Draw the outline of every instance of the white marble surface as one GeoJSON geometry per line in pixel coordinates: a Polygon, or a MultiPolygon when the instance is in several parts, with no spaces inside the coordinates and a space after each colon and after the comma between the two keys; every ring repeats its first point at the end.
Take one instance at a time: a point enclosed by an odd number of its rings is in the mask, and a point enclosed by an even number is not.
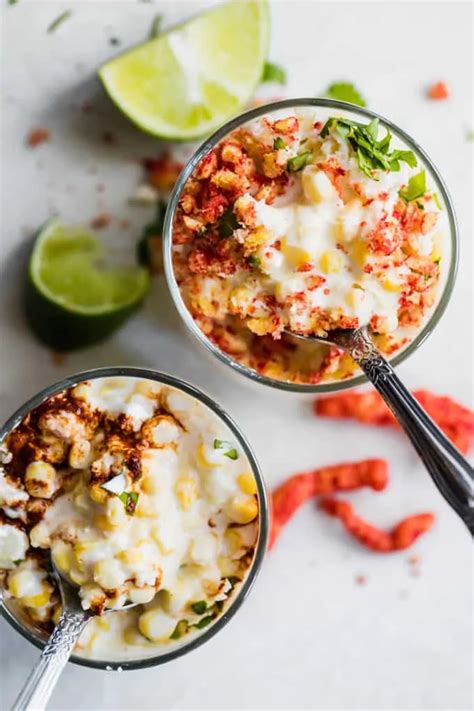
{"type": "MultiPolygon", "coordinates": [[[[310,399],[256,387],[226,371],[185,335],[161,280],[156,281],[145,309],[108,343],[68,357],[63,366],[54,365],[50,353],[34,341],[24,324],[18,303],[28,234],[54,211],[69,222],[89,221],[102,207],[132,223],[129,233],[113,227],[109,238],[130,245],[150,215],[126,202],[140,174],[135,158],[155,152],[154,139],[138,134],[104,98],[93,77],[95,68],[115,51],[107,38],[118,36],[125,47],[146,36],[153,14],[163,11],[166,25],[199,9],[201,2],[47,2],[22,0],[17,6],[3,7],[3,151],[1,313],[2,327],[0,385],[2,419],[38,389],[70,372],[101,365],[130,364],[154,367],[180,375],[214,395],[239,421],[255,447],[270,485],[305,467],[367,456],[386,456],[391,462],[391,485],[385,493],[360,492],[351,496],[361,513],[384,526],[411,512],[431,508],[439,518],[433,531],[418,543],[414,552],[421,557],[421,576],[412,577],[406,554],[377,557],[350,542],[337,523],[307,507],[292,522],[269,558],[245,607],[220,635],[195,653],[161,668],[119,675],[68,666],[50,703],[53,709],[404,709],[467,709],[471,706],[471,545],[466,531],[438,494],[404,438],[395,432],[365,429],[349,423],[318,422],[310,414],[310,399]],[[38,125],[52,129],[52,142],[33,151],[24,146],[27,130],[38,125]],[[46,26],[67,6],[75,13],[55,34],[46,34],[46,26]],[[100,134],[111,127],[120,137],[117,147],[102,144],[100,134]],[[85,115],[72,105],[92,99],[95,112],[85,115]],[[365,587],[354,584],[358,574],[367,576],[365,587]],[[107,185],[104,194],[95,189],[100,181],[107,185]]],[[[367,97],[371,108],[392,118],[422,143],[441,169],[452,192],[461,227],[462,254],[458,281],[449,309],[432,338],[399,369],[408,384],[451,394],[467,404],[472,400],[472,147],[464,136],[472,124],[472,7],[469,3],[315,2],[274,2],[271,57],[289,68],[287,95],[314,95],[338,78],[353,79],[367,97]],[[427,82],[445,78],[453,94],[448,102],[430,103],[423,97],[427,82]]],[[[7,709],[38,652],[1,621],[1,707],[7,709]]]]}

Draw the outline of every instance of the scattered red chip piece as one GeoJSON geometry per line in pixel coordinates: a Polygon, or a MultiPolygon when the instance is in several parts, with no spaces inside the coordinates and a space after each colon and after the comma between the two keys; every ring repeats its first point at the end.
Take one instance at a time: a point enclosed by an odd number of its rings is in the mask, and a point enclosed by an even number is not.
{"type": "Polygon", "coordinates": [[[405,518],[390,531],[384,531],[366,522],[355,513],[352,505],[347,501],[328,498],[320,501],[320,507],[330,515],[339,518],[348,532],[363,545],[379,553],[387,553],[405,549],[411,546],[419,536],[428,531],[434,524],[434,515],[430,513],[422,513],[405,518]]]}
{"type": "Polygon", "coordinates": [[[435,100],[446,100],[449,96],[449,91],[446,83],[442,81],[439,81],[432,84],[428,89],[428,98],[435,100]]]}
{"type": "Polygon", "coordinates": [[[147,173],[148,180],[156,189],[167,191],[173,188],[183,167],[183,163],[175,160],[167,152],[163,156],[157,159],[146,159],[142,162],[147,173]]]}
{"type": "Polygon", "coordinates": [[[384,489],[388,482],[388,466],[386,460],[372,459],[353,463],[330,466],[296,474],[288,479],[273,492],[272,499],[272,523],[269,546],[273,545],[281,529],[290,519],[302,504],[309,499],[319,495],[326,495],[339,491],[348,491],[368,486],[377,491],[384,489]]]}
{"type": "Polygon", "coordinates": [[[26,141],[27,145],[34,148],[40,145],[45,142],[49,141],[51,137],[50,130],[43,128],[36,128],[31,130],[28,134],[26,141]]]}
{"type": "Polygon", "coordinates": [[[101,212],[96,217],[91,220],[90,224],[93,229],[102,229],[107,228],[110,224],[112,219],[110,215],[105,212],[101,212]]]}
{"type": "Polygon", "coordinates": [[[362,586],[366,584],[367,582],[367,577],[368,576],[359,574],[360,575],[356,575],[354,579],[356,584],[360,586],[362,586]]]}
{"type": "MultiPolygon", "coordinates": [[[[374,391],[367,391],[362,393],[345,393],[319,398],[314,402],[314,410],[317,415],[336,418],[351,418],[366,424],[399,427],[398,423],[379,394],[374,391]]],[[[474,441],[474,412],[446,396],[440,396],[425,390],[413,391],[414,396],[457,448],[466,455],[474,441]]]]}

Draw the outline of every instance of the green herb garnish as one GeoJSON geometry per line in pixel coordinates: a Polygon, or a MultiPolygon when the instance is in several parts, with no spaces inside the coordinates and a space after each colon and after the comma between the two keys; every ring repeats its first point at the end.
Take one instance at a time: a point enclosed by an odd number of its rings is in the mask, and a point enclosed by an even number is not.
{"type": "Polygon", "coordinates": [[[71,10],[67,10],[60,14],[48,27],[46,32],[51,33],[55,31],[65,20],[69,19],[72,15],[72,11],[71,10]]]}
{"type": "Polygon", "coordinates": [[[274,140],[273,144],[273,148],[276,149],[282,149],[286,148],[286,144],[284,140],[280,137],[276,137],[274,140]]]}
{"type": "Polygon", "coordinates": [[[366,102],[359,92],[352,83],[346,82],[337,82],[330,85],[324,95],[333,99],[347,102],[364,107],[366,106],[366,102]]]}
{"type": "Polygon", "coordinates": [[[196,614],[201,615],[205,613],[207,609],[207,602],[203,600],[195,602],[194,601],[191,606],[193,610],[196,614]]]}
{"type": "Polygon", "coordinates": [[[360,170],[369,177],[375,180],[379,179],[374,170],[396,171],[400,170],[400,162],[405,162],[411,167],[415,167],[418,163],[415,155],[412,151],[396,149],[390,153],[391,134],[388,128],[384,137],[378,141],[379,120],[375,118],[368,125],[361,124],[348,119],[332,117],[326,121],[320,134],[321,138],[326,138],[330,132],[334,132],[348,142],[356,158],[360,170]]]}
{"type": "Polygon", "coordinates": [[[239,577],[235,576],[231,576],[227,578],[227,579],[231,586],[229,593],[234,589],[235,585],[241,582],[241,580],[239,577]]]}
{"type": "Polygon", "coordinates": [[[259,268],[261,265],[261,259],[258,257],[254,255],[250,255],[248,258],[248,262],[251,266],[255,268],[259,268]]]}
{"type": "Polygon", "coordinates": [[[237,450],[233,446],[231,442],[221,440],[217,439],[214,439],[214,449],[227,449],[227,451],[223,452],[224,456],[228,457],[228,458],[233,460],[237,460],[239,456],[237,450]]]}
{"type": "Polygon", "coordinates": [[[215,617],[215,615],[209,615],[205,617],[204,617],[196,623],[192,625],[190,625],[198,629],[202,629],[207,626],[212,622],[215,617]]]}
{"type": "Polygon", "coordinates": [[[424,169],[410,178],[406,187],[400,189],[398,193],[401,199],[408,203],[416,200],[424,195],[426,191],[426,173],[424,169]]]}
{"type": "Polygon", "coordinates": [[[156,216],[154,221],[146,225],[143,230],[142,235],[137,245],[137,258],[139,263],[143,266],[152,267],[152,262],[150,240],[154,237],[162,237],[164,219],[166,211],[166,203],[161,200],[158,203],[156,216]]]}
{"type": "Polygon", "coordinates": [[[163,17],[161,14],[155,16],[152,22],[149,34],[149,39],[153,39],[159,36],[160,32],[160,29],[163,17]]]}
{"type": "Polygon", "coordinates": [[[241,225],[238,220],[231,207],[228,207],[222,215],[220,219],[219,226],[219,233],[222,238],[227,238],[232,236],[233,232],[237,229],[241,227],[241,225]]]}
{"type": "Polygon", "coordinates": [[[466,138],[469,142],[473,142],[474,140],[474,130],[468,130],[466,133],[466,138]]]}
{"type": "Polygon", "coordinates": [[[123,491],[119,496],[119,498],[122,502],[124,504],[125,510],[128,515],[134,515],[136,508],[139,496],[138,492],[129,492],[123,491]]]}
{"type": "Polygon", "coordinates": [[[287,162],[287,170],[290,172],[297,172],[303,169],[309,161],[312,155],[311,151],[304,151],[291,158],[287,162]]]}
{"type": "Polygon", "coordinates": [[[443,210],[442,205],[436,192],[435,191],[432,195],[433,200],[436,206],[439,210],[443,210]]]}
{"type": "Polygon", "coordinates": [[[170,634],[170,639],[176,640],[181,638],[184,634],[188,633],[189,625],[188,620],[184,619],[178,622],[175,627],[171,635],[170,634]]]}
{"type": "Polygon", "coordinates": [[[265,62],[262,73],[261,79],[261,83],[273,82],[284,85],[287,81],[286,72],[282,67],[276,64],[269,62],[265,62]]]}

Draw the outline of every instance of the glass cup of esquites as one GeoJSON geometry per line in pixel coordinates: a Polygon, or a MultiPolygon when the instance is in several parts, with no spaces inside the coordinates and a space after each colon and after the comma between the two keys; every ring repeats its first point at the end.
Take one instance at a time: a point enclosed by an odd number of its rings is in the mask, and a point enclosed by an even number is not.
{"type": "Polygon", "coordinates": [[[0,574],[3,615],[10,624],[35,645],[42,647],[59,617],[62,605],[49,563],[51,558],[61,574],[77,585],[83,607],[96,613],[83,631],[70,661],[103,669],[135,669],[164,663],[201,645],[225,625],[242,603],[260,568],[268,537],[268,505],[261,472],[247,441],[230,417],[209,397],[175,377],[136,368],[102,368],[72,376],[38,394],[19,409],[0,430],[0,574]],[[127,602],[139,603],[131,609],[120,611],[127,602]],[[119,611],[106,616],[107,608],[119,611]]]}
{"type": "Polygon", "coordinates": [[[397,126],[369,111],[340,102],[323,99],[286,100],[254,109],[231,121],[204,142],[182,172],[169,203],[164,226],[164,261],[168,284],[178,311],[192,333],[220,360],[251,379],[281,389],[302,392],[328,392],[352,387],[365,381],[350,356],[334,346],[297,339],[291,333],[325,336],[331,329],[367,325],[378,348],[396,365],[414,351],[432,331],[446,308],[456,278],[458,235],[452,204],[442,178],[424,151],[397,126]]]}

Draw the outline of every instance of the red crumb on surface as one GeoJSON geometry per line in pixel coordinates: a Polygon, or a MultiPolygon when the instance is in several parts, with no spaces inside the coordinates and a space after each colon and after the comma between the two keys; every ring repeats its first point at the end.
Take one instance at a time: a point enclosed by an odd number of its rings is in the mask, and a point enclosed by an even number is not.
{"type": "Polygon", "coordinates": [[[320,508],[330,515],[339,519],[349,534],[367,548],[380,553],[388,553],[403,550],[409,547],[423,534],[430,530],[434,524],[435,518],[432,513],[422,513],[410,516],[402,520],[392,530],[386,531],[372,525],[357,515],[351,503],[345,500],[326,498],[320,502],[320,508]]]}
{"type": "Polygon", "coordinates": [[[367,576],[362,574],[359,574],[355,576],[354,580],[357,585],[362,586],[366,584],[367,582],[367,576]]]}
{"type": "Polygon", "coordinates": [[[106,212],[102,212],[97,215],[91,220],[90,225],[93,229],[102,229],[107,228],[110,224],[112,219],[110,214],[106,212]]]}
{"type": "Polygon", "coordinates": [[[104,144],[111,145],[115,145],[119,142],[115,134],[108,130],[107,130],[102,133],[101,139],[104,144]]]}
{"type": "Polygon", "coordinates": [[[449,96],[449,91],[447,85],[444,81],[437,81],[429,86],[428,91],[428,97],[433,100],[446,100],[449,96]]]}
{"type": "Polygon", "coordinates": [[[28,146],[34,148],[50,140],[51,136],[50,131],[45,128],[34,128],[27,134],[26,142],[28,146]]]}
{"type": "Polygon", "coordinates": [[[59,367],[65,364],[67,360],[67,354],[63,352],[61,352],[53,351],[51,354],[51,358],[54,365],[59,367]]]}

